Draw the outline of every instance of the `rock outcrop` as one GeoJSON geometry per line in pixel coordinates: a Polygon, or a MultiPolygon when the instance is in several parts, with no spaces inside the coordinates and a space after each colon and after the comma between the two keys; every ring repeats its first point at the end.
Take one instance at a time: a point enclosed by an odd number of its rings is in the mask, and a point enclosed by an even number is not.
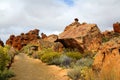
{"type": "Polygon", "coordinates": [[[47,35],[43,33],[41,33],[41,38],[43,39],[47,37],[47,35]]]}
{"type": "Polygon", "coordinates": [[[38,50],[41,51],[41,50],[51,48],[53,51],[58,52],[62,52],[64,47],[62,43],[58,42],[54,42],[46,41],[43,39],[38,39],[40,40],[35,40],[29,43],[37,46],[38,46],[38,50]]]}
{"type": "Polygon", "coordinates": [[[2,40],[0,38],[0,46],[4,46],[4,44],[2,40]]]}
{"type": "Polygon", "coordinates": [[[114,23],[113,26],[114,32],[120,33],[120,23],[118,22],[114,23]]]}
{"type": "Polygon", "coordinates": [[[64,31],[65,32],[62,32],[59,36],[59,37],[58,41],[62,43],[64,46],[68,48],[68,47],[73,48],[77,48],[80,52],[84,52],[84,50],[96,50],[94,51],[98,50],[98,49],[101,44],[102,40],[102,36],[100,31],[96,24],[86,24],[88,23],[81,24],[77,21],[79,20],[74,20],[76,21],[66,27],[64,31]]]}
{"type": "MultiPolygon", "coordinates": [[[[109,74],[115,72],[115,73],[119,73],[119,74],[115,74],[118,75],[120,75],[120,69],[119,66],[120,68],[120,37],[116,37],[107,42],[102,44],[102,45],[99,50],[100,51],[96,54],[95,59],[93,65],[93,70],[101,72],[101,74],[106,73],[104,74],[109,74]]],[[[119,80],[120,78],[120,77],[118,78],[119,80]]]]}
{"type": "Polygon", "coordinates": [[[53,34],[51,35],[50,35],[43,39],[46,41],[53,42],[57,41],[58,37],[58,35],[53,34]]]}
{"type": "Polygon", "coordinates": [[[23,34],[25,33],[21,33],[21,35],[15,36],[16,35],[11,35],[7,41],[6,40],[6,44],[11,46],[19,50],[24,46],[28,44],[30,42],[34,40],[36,40],[40,38],[39,35],[39,30],[37,29],[33,30],[32,30],[27,33],[23,34]]]}

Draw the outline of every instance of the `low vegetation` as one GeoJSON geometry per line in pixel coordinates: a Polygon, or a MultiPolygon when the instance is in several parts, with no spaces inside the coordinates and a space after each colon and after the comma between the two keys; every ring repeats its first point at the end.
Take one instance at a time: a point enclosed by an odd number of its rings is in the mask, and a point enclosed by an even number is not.
{"type": "Polygon", "coordinates": [[[86,52],[82,54],[76,50],[72,50],[64,49],[64,51],[62,52],[54,52],[53,49],[49,48],[44,48],[41,50],[36,51],[32,50],[30,50],[30,47],[33,45],[28,45],[26,46],[22,49],[22,53],[23,52],[27,54],[31,57],[39,59],[43,62],[44,62],[50,65],[55,65],[59,66],[63,68],[67,68],[70,70],[67,73],[68,76],[73,80],[114,80],[117,78],[112,79],[114,78],[110,76],[112,75],[107,75],[107,77],[103,75],[99,75],[94,71],[92,70],[92,66],[94,59],[94,57],[96,53],[97,52],[85,51],[86,52]]]}
{"type": "Polygon", "coordinates": [[[1,47],[0,45],[0,80],[6,80],[11,77],[14,76],[13,72],[11,72],[8,68],[11,66],[9,65],[13,62],[11,62],[13,58],[12,58],[14,54],[10,51],[10,47],[8,46],[1,47]]]}

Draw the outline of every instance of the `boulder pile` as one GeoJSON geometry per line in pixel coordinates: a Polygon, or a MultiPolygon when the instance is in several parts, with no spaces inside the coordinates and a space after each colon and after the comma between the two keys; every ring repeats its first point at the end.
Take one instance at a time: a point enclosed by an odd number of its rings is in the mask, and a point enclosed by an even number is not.
{"type": "Polygon", "coordinates": [[[11,46],[15,48],[16,49],[20,50],[22,47],[26,45],[30,42],[34,40],[36,40],[40,38],[39,35],[39,30],[37,29],[36,29],[29,31],[30,32],[23,34],[25,33],[20,33],[22,34],[17,36],[13,35],[10,35],[9,39],[6,41],[6,44],[11,46]]]}

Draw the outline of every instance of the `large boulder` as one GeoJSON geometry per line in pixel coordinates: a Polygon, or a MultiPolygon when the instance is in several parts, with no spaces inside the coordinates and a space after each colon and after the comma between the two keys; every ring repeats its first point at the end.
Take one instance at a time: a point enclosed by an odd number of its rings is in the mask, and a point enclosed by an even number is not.
{"type": "Polygon", "coordinates": [[[66,47],[77,48],[79,50],[81,51],[79,52],[84,52],[86,50],[92,50],[97,51],[99,47],[101,44],[102,40],[102,36],[100,31],[96,24],[89,24],[85,23],[81,24],[77,21],[75,20],[76,21],[66,27],[64,31],[65,32],[62,32],[59,36],[58,41],[62,43],[64,43],[62,44],[66,47]]]}
{"type": "MultiPolygon", "coordinates": [[[[102,74],[104,73],[105,74],[109,74],[109,76],[111,72],[112,73],[115,75],[116,73],[116,75],[120,75],[120,68],[119,69],[120,65],[120,37],[116,37],[107,42],[102,44],[103,45],[99,48],[99,52],[96,54],[95,59],[93,65],[93,70],[98,71],[102,74]],[[117,74],[118,72],[119,74],[117,74]]],[[[120,79],[119,77],[118,79],[120,79]]]]}

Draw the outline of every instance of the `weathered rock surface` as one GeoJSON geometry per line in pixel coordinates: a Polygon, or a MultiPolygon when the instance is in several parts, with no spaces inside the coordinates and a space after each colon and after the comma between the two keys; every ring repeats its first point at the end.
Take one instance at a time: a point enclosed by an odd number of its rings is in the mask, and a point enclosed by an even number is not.
{"type": "Polygon", "coordinates": [[[47,37],[47,35],[43,33],[41,33],[41,38],[43,39],[47,37]]]}
{"type": "Polygon", "coordinates": [[[114,32],[120,33],[120,23],[118,22],[114,23],[113,26],[114,32]]]}
{"type": "Polygon", "coordinates": [[[40,51],[44,49],[50,48],[54,51],[56,52],[60,52],[63,51],[64,46],[63,45],[62,43],[58,42],[54,42],[46,41],[42,39],[38,39],[40,40],[35,40],[29,43],[37,46],[38,46],[38,50],[40,51]]]}
{"type": "Polygon", "coordinates": [[[0,46],[4,46],[4,44],[2,40],[0,38],[0,46]]]}
{"type": "Polygon", "coordinates": [[[96,51],[98,49],[101,44],[102,40],[102,36],[100,31],[96,24],[90,24],[84,23],[86,24],[81,24],[77,21],[74,22],[65,28],[64,32],[62,32],[59,36],[59,37],[58,41],[60,42],[66,47],[76,48],[82,52],[85,50],[94,50],[96,51]]]}
{"type": "Polygon", "coordinates": [[[40,38],[39,35],[39,30],[37,29],[36,29],[29,31],[30,32],[23,34],[25,33],[21,33],[21,35],[15,36],[16,35],[11,35],[7,41],[6,40],[6,44],[11,46],[19,50],[24,46],[28,44],[30,42],[34,40],[36,40],[40,38]]]}
{"type": "Polygon", "coordinates": [[[43,39],[46,41],[53,42],[57,41],[58,37],[57,35],[54,34],[50,35],[43,39]]]}
{"type": "Polygon", "coordinates": [[[102,32],[103,37],[111,39],[112,37],[113,39],[114,31],[111,31],[105,30],[107,31],[102,32]]]}
{"type": "MultiPolygon", "coordinates": [[[[102,75],[104,73],[105,74],[109,74],[115,72],[115,75],[120,75],[120,67],[119,69],[120,65],[120,37],[116,37],[114,38],[109,41],[105,43],[100,47],[99,51],[95,57],[95,59],[93,65],[93,70],[100,71],[102,75]]],[[[120,77],[118,78],[116,79],[120,79],[120,77]]]]}

